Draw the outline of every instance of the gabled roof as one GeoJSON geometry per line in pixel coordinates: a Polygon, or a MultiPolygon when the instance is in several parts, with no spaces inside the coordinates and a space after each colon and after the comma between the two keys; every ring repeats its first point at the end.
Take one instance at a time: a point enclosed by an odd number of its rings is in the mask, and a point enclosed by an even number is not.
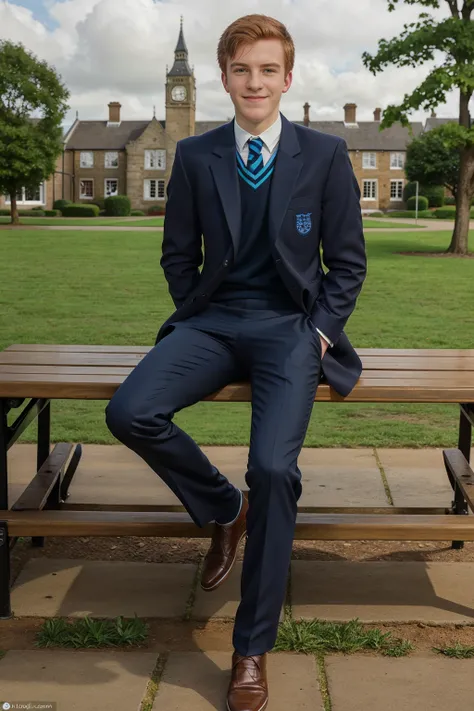
{"type": "MultiPolygon", "coordinates": [[[[140,121],[122,121],[119,126],[108,126],[106,121],[90,121],[79,121],[71,137],[67,142],[66,149],[71,150],[123,150],[129,142],[137,139],[150,124],[150,120],[140,121]]],[[[161,125],[165,128],[165,122],[160,120],[161,125]]]]}
{"type": "Polygon", "coordinates": [[[426,120],[424,131],[428,131],[447,123],[459,123],[459,118],[443,118],[431,117],[426,120]]]}
{"type": "MultiPolygon", "coordinates": [[[[380,132],[378,122],[358,122],[357,127],[347,127],[343,121],[310,121],[310,128],[326,133],[339,136],[346,141],[349,150],[371,150],[404,151],[412,138],[420,135],[423,130],[423,124],[419,122],[412,122],[413,137],[409,134],[409,129],[397,124],[380,132]]],[[[70,150],[123,150],[129,142],[137,139],[149,125],[150,121],[122,121],[120,126],[107,126],[107,121],[78,121],[65,147],[70,150]]],[[[195,135],[201,135],[226,123],[231,119],[224,121],[195,121],[195,135]]],[[[429,119],[428,121],[448,122],[452,119],[429,119]]],[[[166,121],[162,120],[158,122],[166,129],[166,121]]],[[[303,125],[303,121],[294,121],[293,123],[303,125]]]]}
{"type": "MultiPolygon", "coordinates": [[[[348,127],[342,121],[310,121],[310,128],[326,133],[338,136],[345,139],[349,150],[375,150],[404,151],[412,139],[408,129],[398,124],[379,132],[379,122],[359,121],[356,128],[348,127]]],[[[196,121],[195,134],[200,135],[222,125],[227,121],[196,121]]],[[[423,129],[423,123],[415,122],[411,124],[413,131],[413,137],[419,136],[423,129]]],[[[296,124],[304,125],[304,121],[292,121],[296,124]]]]}

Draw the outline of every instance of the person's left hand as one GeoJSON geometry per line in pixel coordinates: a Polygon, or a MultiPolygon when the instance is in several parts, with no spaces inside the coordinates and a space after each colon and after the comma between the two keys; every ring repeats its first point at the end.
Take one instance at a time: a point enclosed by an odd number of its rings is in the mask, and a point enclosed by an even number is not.
{"type": "Polygon", "coordinates": [[[320,335],[321,349],[321,359],[323,358],[327,349],[329,345],[327,341],[323,338],[320,335]]]}

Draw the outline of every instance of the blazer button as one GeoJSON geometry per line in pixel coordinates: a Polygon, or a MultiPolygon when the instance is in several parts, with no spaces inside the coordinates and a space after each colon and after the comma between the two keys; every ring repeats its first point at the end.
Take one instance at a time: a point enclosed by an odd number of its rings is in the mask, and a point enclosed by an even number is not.
{"type": "Polygon", "coordinates": [[[204,293],[202,294],[201,295],[202,299],[203,298],[207,297],[207,295],[208,294],[204,293]]]}
{"type": "Polygon", "coordinates": [[[228,260],[226,260],[223,262],[223,266],[226,267],[227,267],[229,263],[228,260]]]}
{"type": "Polygon", "coordinates": [[[280,257],[279,259],[278,257],[275,261],[275,263],[280,263],[281,261],[280,257]]]}

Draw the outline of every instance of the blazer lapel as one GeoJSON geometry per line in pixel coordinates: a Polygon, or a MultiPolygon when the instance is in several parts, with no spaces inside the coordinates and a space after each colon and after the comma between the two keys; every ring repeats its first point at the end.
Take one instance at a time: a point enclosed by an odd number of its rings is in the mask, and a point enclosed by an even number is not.
{"type": "MultiPolygon", "coordinates": [[[[272,242],[277,240],[282,221],[295,188],[303,163],[300,146],[294,125],[282,115],[282,127],[274,170],[271,180],[271,186],[269,200],[269,231],[272,242]]],[[[221,142],[213,148],[210,160],[210,166],[224,211],[234,247],[234,256],[238,251],[241,229],[241,211],[240,192],[236,161],[236,149],[234,129],[234,120],[223,126],[221,142]]]]}
{"type": "Polygon", "coordinates": [[[298,178],[303,165],[303,159],[300,146],[294,125],[281,114],[282,122],[282,127],[274,171],[271,177],[271,184],[269,202],[269,230],[271,241],[277,241],[281,225],[289,203],[294,193],[298,178]]]}
{"type": "Polygon", "coordinates": [[[223,127],[221,142],[213,148],[210,165],[218,193],[222,203],[225,215],[231,235],[234,249],[234,257],[237,253],[240,239],[241,227],[241,211],[240,192],[236,161],[236,147],[233,120],[223,127]]]}

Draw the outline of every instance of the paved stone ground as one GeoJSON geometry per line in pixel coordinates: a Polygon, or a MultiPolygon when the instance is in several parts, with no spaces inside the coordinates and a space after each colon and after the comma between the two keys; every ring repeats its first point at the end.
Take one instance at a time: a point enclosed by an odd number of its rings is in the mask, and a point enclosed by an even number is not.
{"type": "MultiPolygon", "coordinates": [[[[63,555],[28,557],[15,580],[12,592],[13,621],[0,621],[0,649],[4,639],[6,654],[0,661],[0,710],[4,702],[55,702],[57,711],[224,711],[226,691],[230,675],[232,622],[240,597],[240,559],[226,583],[210,595],[199,588],[199,561],[176,563],[139,560],[92,560],[81,556],[67,557],[63,555]],[[163,628],[161,644],[133,650],[38,650],[31,644],[28,630],[53,617],[130,617],[136,614],[163,628]],[[17,645],[5,642],[16,624],[22,635],[17,645]],[[179,649],[175,643],[181,634],[188,634],[187,646],[179,649]]],[[[357,617],[364,623],[394,624],[422,632],[442,625],[446,643],[459,631],[474,629],[474,562],[372,561],[358,562],[334,557],[330,560],[294,559],[291,564],[286,612],[295,618],[346,621],[357,617]]],[[[428,711],[465,711],[471,707],[474,690],[474,661],[442,658],[426,647],[406,658],[388,659],[375,653],[315,656],[283,652],[269,654],[268,669],[270,696],[268,711],[406,711],[418,708],[428,711]]],[[[303,449],[299,463],[304,477],[301,505],[390,506],[389,494],[396,506],[411,505],[448,506],[452,496],[442,464],[441,450],[303,449]]],[[[87,445],[71,487],[69,503],[131,503],[178,503],[176,498],[136,455],[122,446],[87,445]]],[[[34,470],[35,454],[34,445],[17,445],[9,452],[11,502],[19,494],[34,470]]],[[[246,447],[202,447],[235,485],[244,487],[246,447]]]]}

